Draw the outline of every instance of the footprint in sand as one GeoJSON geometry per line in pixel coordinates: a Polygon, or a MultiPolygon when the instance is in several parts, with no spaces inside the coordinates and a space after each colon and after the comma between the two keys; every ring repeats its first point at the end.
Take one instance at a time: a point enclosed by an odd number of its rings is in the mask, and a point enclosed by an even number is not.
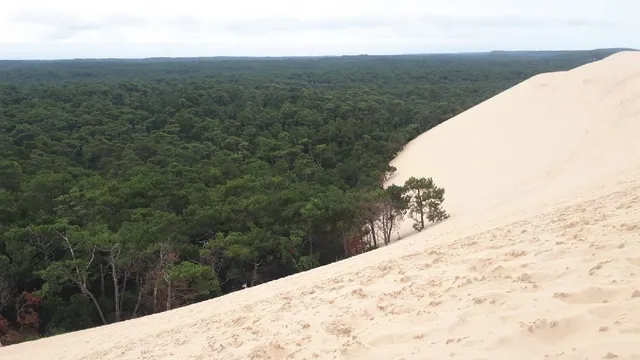
{"type": "Polygon", "coordinates": [[[265,345],[260,345],[254,348],[249,355],[248,358],[257,360],[260,359],[282,359],[287,357],[287,351],[282,345],[277,342],[272,342],[265,345]]]}
{"type": "Polygon", "coordinates": [[[591,276],[595,274],[607,264],[612,262],[614,260],[607,260],[599,263],[595,266],[589,270],[589,275],[591,276]]]}
{"type": "Polygon", "coordinates": [[[590,287],[582,291],[573,293],[555,293],[553,296],[561,301],[572,304],[592,304],[607,303],[617,299],[621,300],[624,293],[623,289],[608,289],[600,287],[590,287]]]}
{"type": "Polygon", "coordinates": [[[628,232],[637,233],[640,228],[640,224],[636,223],[630,224],[624,223],[620,225],[620,229],[623,231],[628,232]]]}
{"type": "Polygon", "coordinates": [[[368,298],[368,295],[364,292],[362,288],[357,288],[359,289],[352,290],[349,295],[358,299],[364,299],[368,298]]]}
{"type": "Polygon", "coordinates": [[[590,322],[590,318],[587,316],[573,316],[558,320],[538,319],[532,322],[526,323],[521,322],[520,325],[523,330],[524,331],[546,345],[551,345],[559,343],[572,336],[577,332],[585,327],[590,322]]]}
{"type": "Polygon", "coordinates": [[[510,260],[514,259],[527,255],[527,252],[523,250],[513,250],[506,252],[503,256],[506,260],[510,260]]]}
{"type": "Polygon", "coordinates": [[[354,329],[351,326],[339,320],[336,320],[325,324],[324,329],[329,334],[339,337],[349,337],[354,329]]]}
{"type": "Polygon", "coordinates": [[[489,295],[483,295],[485,296],[474,297],[472,300],[473,304],[477,306],[485,304],[492,305],[501,305],[506,303],[497,296],[489,295]]]}

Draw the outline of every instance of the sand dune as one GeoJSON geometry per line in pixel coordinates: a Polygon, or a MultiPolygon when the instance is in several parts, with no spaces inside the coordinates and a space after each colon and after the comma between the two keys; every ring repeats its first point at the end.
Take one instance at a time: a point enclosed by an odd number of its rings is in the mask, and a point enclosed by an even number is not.
{"type": "Polygon", "coordinates": [[[393,163],[400,171],[392,181],[401,183],[410,176],[430,176],[447,189],[446,209],[453,215],[449,220],[380,250],[203,303],[136,320],[0,349],[1,360],[28,359],[389,359],[640,359],[640,181],[640,67],[640,53],[627,52],[566,72],[539,75],[487,101],[418,137],[393,163]]]}

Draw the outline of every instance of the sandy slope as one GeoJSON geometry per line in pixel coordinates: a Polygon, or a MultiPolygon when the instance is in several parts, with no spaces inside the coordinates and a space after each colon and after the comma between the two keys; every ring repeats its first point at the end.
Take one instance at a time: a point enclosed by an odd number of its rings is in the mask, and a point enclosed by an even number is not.
{"type": "Polygon", "coordinates": [[[445,204],[452,216],[449,220],[388,247],[328,266],[206,302],[145,318],[0,349],[0,359],[399,359],[640,359],[640,180],[640,116],[640,53],[622,53],[571,71],[537,76],[456,117],[414,140],[393,163],[400,171],[392,181],[400,183],[412,175],[431,176],[449,192],[445,204]]]}

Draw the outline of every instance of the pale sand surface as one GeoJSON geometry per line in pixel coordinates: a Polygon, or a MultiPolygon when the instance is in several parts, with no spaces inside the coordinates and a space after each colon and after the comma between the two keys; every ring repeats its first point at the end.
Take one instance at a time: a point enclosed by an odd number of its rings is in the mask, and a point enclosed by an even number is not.
{"type": "MultiPolygon", "coordinates": [[[[401,183],[410,176],[430,176],[448,191],[445,206],[453,216],[448,220],[387,247],[351,259],[184,308],[131,321],[0,349],[0,360],[35,359],[444,359],[640,359],[640,53],[625,52],[568,72],[539,75],[442,124],[413,141],[393,163],[400,171],[392,181],[401,183]]],[[[412,227],[406,222],[402,232],[412,227]]]]}

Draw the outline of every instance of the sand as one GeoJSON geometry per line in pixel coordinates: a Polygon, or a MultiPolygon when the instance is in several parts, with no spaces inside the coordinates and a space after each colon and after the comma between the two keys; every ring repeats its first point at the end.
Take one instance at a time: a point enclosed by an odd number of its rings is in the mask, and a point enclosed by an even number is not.
{"type": "MultiPolygon", "coordinates": [[[[429,131],[410,143],[393,163],[400,171],[391,181],[401,183],[410,176],[431,176],[448,191],[445,206],[452,216],[448,220],[381,249],[314,270],[241,291],[206,302],[139,319],[0,349],[1,360],[31,359],[379,359],[640,359],[640,138],[640,53],[624,52],[570,71],[537,75],[429,131]]],[[[402,228],[407,235],[411,226],[408,221],[402,228]]]]}

